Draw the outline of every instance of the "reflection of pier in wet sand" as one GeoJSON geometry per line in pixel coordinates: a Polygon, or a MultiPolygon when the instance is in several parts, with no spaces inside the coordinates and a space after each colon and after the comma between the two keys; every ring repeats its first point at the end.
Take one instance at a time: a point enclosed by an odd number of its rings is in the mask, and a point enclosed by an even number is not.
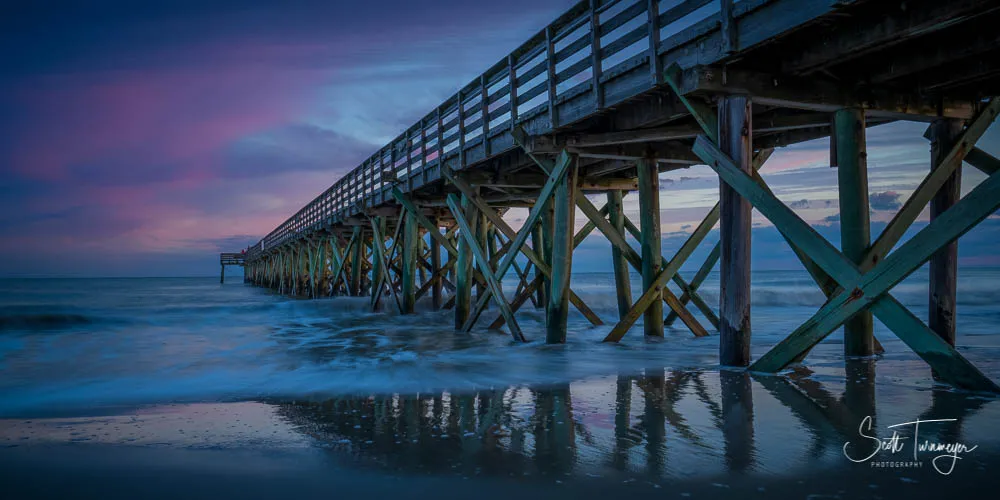
{"type": "MultiPolygon", "coordinates": [[[[342,457],[345,450],[357,461],[405,473],[534,478],[559,481],[578,476],[657,484],[693,479],[723,487],[799,479],[833,469],[851,475],[852,483],[837,486],[842,490],[857,488],[865,494],[888,480],[933,483],[944,477],[930,466],[931,452],[920,457],[927,462],[922,469],[888,471],[849,461],[844,454],[845,442],[852,457],[865,457],[875,451],[872,441],[859,435],[859,427],[866,416],[874,418],[871,436],[889,437],[888,422],[941,418],[958,419],[954,422],[922,428],[920,440],[964,442],[963,424],[991,401],[953,392],[937,390],[879,409],[872,361],[852,361],[845,384],[825,385],[802,367],[786,378],[754,377],[745,372],[666,371],[546,387],[521,387],[454,394],[400,395],[337,399],[316,403],[281,403],[279,412],[305,433],[334,448],[333,456],[342,457]]],[[[957,465],[966,471],[981,469],[990,452],[981,448],[981,456],[972,455],[957,465]]],[[[910,460],[912,449],[898,455],[881,454],[872,459],[910,460]]],[[[893,400],[905,389],[889,390],[893,400]]]]}
{"type": "Polygon", "coordinates": [[[477,498],[513,498],[592,497],[625,493],[631,498],[787,498],[915,498],[962,493],[973,499],[992,488],[1000,441],[994,430],[1000,415],[998,402],[940,388],[924,391],[875,381],[870,360],[853,362],[845,380],[799,368],[787,377],[757,377],[741,371],[679,371],[647,370],[644,374],[604,377],[548,386],[513,386],[472,391],[344,397],[319,401],[285,401],[182,405],[148,409],[121,416],[0,421],[0,461],[14,490],[23,483],[57,492],[61,485],[33,476],[70,474],[74,494],[105,490],[109,481],[142,490],[151,471],[163,480],[156,489],[159,495],[223,478],[227,484],[235,478],[261,496],[315,496],[315,491],[355,492],[378,498],[394,495],[456,499],[478,489],[477,498]],[[940,475],[929,462],[937,453],[921,453],[922,467],[873,467],[872,461],[911,461],[911,447],[895,455],[884,451],[865,462],[853,463],[844,454],[863,458],[875,451],[872,441],[859,435],[859,426],[869,415],[875,419],[870,436],[891,437],[889,425],[920,419],[958,419],[944,424],[923,426],[920,439],[980,446],[959,460],[952,475],[940,475]],[[79,477],[80,462],[95,464],[79,477]],[[176,471],[184,480],[167,480],[176,471]]]}

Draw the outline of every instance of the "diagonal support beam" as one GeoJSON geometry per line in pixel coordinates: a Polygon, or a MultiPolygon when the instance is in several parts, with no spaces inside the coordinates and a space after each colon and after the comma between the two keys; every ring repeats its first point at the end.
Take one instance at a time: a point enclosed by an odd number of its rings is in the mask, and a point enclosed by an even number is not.
{"type": "MultiPolygon", "coordinates": [[[[645,311],[654,301],[662,298],[663,294],[657,292],[656,288],[665,288],[667,281],[673,280],[681,266],[700,244],[718,221],[720,216],[720,204],[716,203],[700,224],[663,269],[653,283],[635,303],[603,341],[608,342],[618,342],[645,311]]],[[[770,150],[765,150],[758,154],[752,162],[753,169],[759,169],[771,154],[770,150]]],[[[631,230],[638,234],[639,230],[626,219],[626,224],[632,226],[631,230]]],[[[704,309],[710,311],[706,303],[704,309]]],[[[674,309],[679,314],[683,314],[678,310],[674,309]]]]}
{"type": "Polygon", "coordinates": [[[345,273],[347,268],[346,264],[347,258],[352,252],[355,245],[360,244],[358,236],[358,232],[353,232],[352,236],[345,247],[339,268],[334,275],[333,283],[335,284],[341,280],[341,278],[346,279],[345,273]]]}
{"type": "Polygon", "coordinates": [[[949,153],[943,158],[938,166],[928,174],[892,219],[869,249],[861,263],[861,270],[869,270],[894,247],[943,185],[950,179],[953,172],[960,167],[967,154],[995,120],[1000,111],[1000,99],[994,98],[977,116],[962,133],[949,153]]]}
{"type": "MultiPolygon", "coordinates": [[[[545,209],[545,205],[552,197],[556,188],[563,180],[569,170],[571,163],[570,156],[564,151],[560,156],[553,170],[538,196],[524,223],[524,228],[531,228],[537,223],[545,209]]],[[[523,230],[514,237],[510,252],[506,255],[497,268],[495,277],[501,279],[506,273],[530,235],[530,231],[523,230]]],[[[488,295],[484,294],[479,300],[472,312],[464,330],[468,331],[474,323],[485,307],[489,299],[488,295]]],[[[506,302],[502,294],[496,296],[497,302],[506,302]]],[[[484,274],[488,274],[488,269],[483,269],[484,274]]]]}
{"type": "MultiPolygon", "coordinates": [[[[496,228],[511,240],[508,256],[516,257],[518,253],[523,253],[536,268],[541,273],[547,277],[551,274],[550,268],[541,258],[536,249],[531,249],[523,244],[531,234],[531,226],[526,219],[520,234],[513,230],[475,191],[466,181],[458,177],[451,171],[443,169],[442,174],[473,204],[479,209],[496,228]],[[520,245],[516,246],[518,239],[522,240],[520,245]]],[[[594,326],[603,324],[595,313],[574,293],[570,290],[570,301],[594,326]]],[[[578,245],[576,237],[573,242],[578,245]]],[[[504,276],[498,274],[500,280],[504,276]]]]}
{"type": "Polygon", "coordinates": [[[418,224],[426,229],[432,238],[447,250],[449,254],[457,255],[458,251],[444,235],[439,230],[438,226],[421,213],[411,199],[401,192],[398,187],[393,187],[391,192],[393,196],[416,220],[418,224]]]}
{"type": "MultiPolygon", "coordinates": [[[[373,301],[373,305],[378,304],[384,288],[384,281],[389,280],[389,286],[391,294],[394,299],[399,311],[403,311],[403,306],[391,281],[386,261],[384,243],[384,237],[379,226],[374,219],[370,219],[373,233],[373,263],[380,268],[379,279],[372,292],[373,301]]],[[[398,238],[400,225],[397,221],[397,229],[394,238],[398,238]]]]}
{"type": "Polygon", "coordinates": [[[515,341],[526,342],[509,306],[503,295],[496,277],[491,271],[488,264],[489,260],[479,245],[475,235],[462,210],[458,198],[453,194],[448,194],[447,202],[460,228],[459,234],[468,244],[476,262],[486,279],[487,285],[496,300],[498,307],[505,319],[515,341]]]}
{"type": "MultiPolygon", "coordinates": [[[[709,254],[688,285],[686,290],[682,288],[683,292],[679,299],[682,305],[686,306],[687,303],[693,300],[693,297],[698,296],[697,291],[710,273],[718,261],[720,253],[720,246],[718,242],[709,254]]],[[[667,316],[665,320],[665,325],[670,326],[677,318],[676,313],[672,311],[667,316]]],[[[712,313],[708,318],[715,328],[718,329],[718,319],[714,312],[709,307],[708,311],[712,313]]],[[[707,307],[703,300],[699,301],[707,307]]],[[[700,310],[702,306],[698,306],[700,310]]],[[[702,310],[703,314],[706,312],[702,310]]]]}
{"type": "Polygon", "coordinates": [[[700,225],[696,228],[670,261],[666,264],[641,297],[636,301],[628,312],[604,339],[605,342],[618,342],[645,311],[654,301],[662,300],[661,290],[673,277],[711,230],[719,218],[719,207],[717,203],[700,225]]]}
{"type": "Polygon", "coordinates": [[[784,234],[790,238],[824,270],[841,285],[841,290],[809,320],[750,367],[755,371],[775,372],[793,362],[800,353],[810,348],[856,313],[870,307],[876,316],[930,365],[945,380],[960,388],[1000,392],[1000,388],[888,294],[889,290],[925,262],[938,248],[955,240],[1000,207],[1000,176],[994,175],[979,185],[967,196],[908,241],[899,249],[863,276],[859,268],[779,200],[734,165],[729,158],[705,137],[699,137],[694,144],[694,152],[719,174],[720,178],[747,199],[784,234]]]}
{"type": "MultiPolygon", "coordinates": [[[[669,306],[674,317],[679,317],[686,326],[698,337],[708,336],[709,334],[705,329],[691,314],[680,300],[667,287],[662,288],[667,291],[662,296],[665,303],[669,306]]],[[[715,313],[693,288],[681,278],[679,274],[675,274],[671,279],[698,308],[714,327],[718,329],[719,320],[715,313]]],[[[631,235],[638,240],[641,236],[641,231],[631,220],[625,217],[624,222],[626,228],[631,235]]]]}
{"type": "Polygon", "coordinates": [[[974,146],[965,157],[965,161],[988,175],[991,175],[1000,170],[1000,159],[997,158],[974,146]]]}
{"type": "Polygon", "coordinates": [[[677,63],[673,63],[664,71],[664,81],[668,84],[682,104],[690,111],[693,117],[708,137],[714,142],[718,142],[718,119],[716,115],[706,104],[692,100],[687,96],[681,88],[681,84],[683,77],[683,71],[677,63]]]}
{"type": "MultiPolygon", "coordinates": [[[[536,274],[534,278],[525,288],[521,295],[515,295],[515,299],[511,303],[512,311],[516,312],[527,300],[529,297],[533,299],[533,294],[541,287],[544,277],[548,271],[547,267],[543,264],[543,272],[536,274]]],[[[593,225],[588,224],[579,230],[575,236],[573,241],[574,249],[579,246],[594,229],[593,225]]],[[[577,297],[579,304],[577,307],[593,324],[598,325],[603,324],[589,308],[577,297]]],[[[503,316],[498,316],[495,320],[489,327],[491,329],[499,328],[503,324],[504,320],[503,316]]],[[[575,295],[571,291],[570,299],[572,303],[577,304],[574,300],[575,295]]],[[[530,260],[529,264],[538,267],[534,260],[530,260]]],[[[525,279],[529,269],[525,268],[525,279]]],[[[538,257],[532,252],[532,256],[538,257]]]]}
{"type": "MultiPolygon", "coordinates": [[[[372,293],[372,305],[377,304],[381,299],[385,284],[387,283],[399,307],[400,303],[398,297],[395,297],[395,288],[394,281],[388,271],[392,268],[398,272],[398,268],[390,264],[390,257],[398,246],[398,243],[400,238],[402,225],[397,220],[397,222],[392,238],[392,242],[387,253],[383,245],[381,253],[382,271],[379,275],[372,293]]],[[[381,239],[384,245],[384,235],[379,231],[381,239]]],[[[399,215],[404,215],[406,210],[402,210],[399,215]]]]}

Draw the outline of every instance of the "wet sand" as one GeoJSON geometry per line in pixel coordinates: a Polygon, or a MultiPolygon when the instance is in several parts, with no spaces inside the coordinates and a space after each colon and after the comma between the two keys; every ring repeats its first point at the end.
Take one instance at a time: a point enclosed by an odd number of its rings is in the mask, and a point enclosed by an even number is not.
{"type": "MultiPolygon", "coordinates": [[[[317,400],[274,400],[108,408],[86,414],[0,419],[0,471],[4,498],[264,498],[287,497],[318,498],[384,497],[433,498],[937,498],[958,494],[971,498],[987,498],[1000,484],[997,472],[1000,461],[1000,401],[956,392],[943,387],[920,389],[874,373],[874,361],[849,362],[846,376],[801,368],[785,377],[755,377],[742,372],[647,370],[644,374],[589,378],[559,385],[502,387],[470,391],[356,396],[317,400]],[[873,467],[871,461],[850,462],[843,451],[862,458],[873,451],[871,440],[860,437],[859,428],[867,415],[873,417],[872,435],[891,437],[890,425],[921,419],[957,419],[953,422],[923,424],[919,439],[977,446],[962,455],[948,476],[936,471],[931,459],[943,453],[920,452],[915,467],[873,467]]],[[[882,451],[875,462],[913,462],[912,429],[900,430],[904,448],[896,453],[882,451]]]]}

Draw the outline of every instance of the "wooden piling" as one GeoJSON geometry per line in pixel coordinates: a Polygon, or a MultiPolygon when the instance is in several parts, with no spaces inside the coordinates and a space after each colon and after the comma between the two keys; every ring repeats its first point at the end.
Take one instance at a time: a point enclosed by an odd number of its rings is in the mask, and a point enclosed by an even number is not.
{"type": "Polygon", "coordinates": [[[354,226],[352,238],[356,241],[352,249],[351,260],[351,277],[349,294],[353,296],[359,296],[361,293],[361,285],[362,267],[361,262],[363,257],[362,226],[354,226]]]}
{"type": "MultiPolygon", "coordinates": [[[[480,248],[487,252],[488,244],[488,239],[489,229],[488,222],[484,214],[480,212],[478,215],[478,222],[476,223],[474,228],[479,248],[480,248]]],[[[476,302],[478,302],[482,296],[486,294],[487,291],[485,283],[477,281],[475,286],[476,294],[476,302]]]]}
{"type": "MultiPolygon", "coordinates": [[[[471,306],[472,282],[472,250],[466,238],[459,238],[458,245],[458,253],[456,265],[455,318],[455,327],[460,330],[468,318],[471,306]]],[[[470,224],[475,224],[478,220],[475,207],[469,199],[463,195],[461,199],[461,208],[470,224]]]]}
{"type": "Polygon", "coordinates": [[[225,274],[225,265],[221,265],[220,278],[220,284],[224,284],[225,274]]]}
{"type": "MultiPolygon", "coordinates": [[[[958,242],[954,241],[939,249],[929,260],[929,306],[928,327],[950,345],[955,346],[956,293],[958,265],[957,258],[958,242]]],[[[932,171],[940,166],[962,132],[962,121],[941,119],[933,122],[931,126],[931,165],[932,171]]],[[[957,168],[930,201],[930,218],[933,222],[937,217],[956,203],[961,198],[961,169],[957,168]]]]}
{"type": "Polygon", "coordinates": [[[416,271],[420,240],[418,228],[415,216],[411,211],[406,211],[405,219],[399,222],[403,224],[402,231],[402,260],[401,264],[402,275],[401,279],[402,297],[402,314],[413,314],[416,298],[416,271]]]}
{"type": "Polygon", "coordinates": [[[571,164],[563,180],[557,185],[552,199],[553,213],[552,249],[551,256],[551,283],[546,312],[546,344],[565,343],[567,330],[573,245],[575,230],[575,205],[574,196],[576,189],[578,157],[574,156],[571,160],[571,164]]]}
{"type": "MultiPolygon", "coordinates": [[[[544,231],[541,223],[534,225],[531,229],[531,245],[533,249],[541,258],[543,262],[547,262],[547,255],[544,251],[544,231]]],[[[536,308],[541,308],[547,303],[545,293],[544,286],[538,286],[535,292],[535,300],[536,308]]],[[[536,265],[534,273],[535,279],[544,280],[544,275],[536,265]]]]}
{"type": "MultiPolygon", "coordinates": [[[[632,306],[632,296],[628,264],[621,250],[616,246],[612,244],[612,264],[616,287],[619,318],[624,317],[632,306]]],[[[612,190],[607,193],[608,211],[609,220],[614,229],[620,233],[625,235],[625,215],[623,209],[623,194],[621,190],[612,190]]]]}
{"type": "MultiPolygon", "coordinates": [[[[554,214],[552,201],[548,201],[541,215],[539,224],[542,237],[542,257],[547,265],[551,268],[551,259],[553,247],[552,243],[553,231],[553,216],[554,214]]],[[[544,276],[542,282],[542,292],[543,303],[547,313],[547,305],[550,299],[551,289],[551,280],[550,276],[544,276]]]]}
{"type": "MultiPolygon", "coordinates": [[[[431,291],[432,293],[432,305],[433,309],[438,310],[442,308],[442,289],[443,279],[440,275],[441,265],[441,246],[435,237],[431,237],[428,242],[430,246],[430,260],[432,272],[431,273],[433,282],[431,291]]],[[[435,226],[434,231],[440,231],[436,228],[441,223],[435,219],[435,226]]]]}
{"type": "MultiPolygon", "coordinates": [[[[834,125],[835,131],[831,139],[835,143],[836,161],[838,173],[841,239],[841,245],[844,255],[857,264],[861,264],[870,244],[870,227],[866,149],[865,115],[863,110],[859,108],[840,109],[834,113],[834,125]]],[[[871,311],[863,311],[844,323],[844,351],[846,356],[868,356],[874,353],[873,334],[873,317],[871,311]]]]}
{"type": "MultiPolygon", "coordinates": [[[[728,366],[748,366],[750,359],[751,322],[750,316],[751,269],[751,204],[724,181],[720,181],[720,364],[728,366]]],[[[732,95],[720,99],[718,110],[718,143],[720,149],[731,157],[739,169],[751,176],[752,139],[751,102],[749,96],[732,95]]]]}
{"type": "Polygon", "coordinates": [[[373,231],[373,246],[372,258],[374,266],[372,272],[371,308],[375,311],[381,310],[381,290],[384,286],[383,281],[386,277],[383,271],[384,267],[384,263],[382,262],[385,242],[382,239],[386,229],[386,220],[382,217],[377,216],[372,218],[372,223],[375,229],[373,231]],[[379,245],[376,249],[374,245],[379,245]]]}
{"type": "MultiPolygon", "coordinates": [[[[655,281],[662,267],[658,169],[655,160],[648,158],[644,158],[637,161],[637,166],[639,193],[641,239],[640,243],[642,264],[641,268],[642,274],[643,289],[648,290],[652,287],[661,287],[655,281]]],[[[644,312],[644,332],[645,336],[663,337],[663,302],[657,298],[644,312]]]]}

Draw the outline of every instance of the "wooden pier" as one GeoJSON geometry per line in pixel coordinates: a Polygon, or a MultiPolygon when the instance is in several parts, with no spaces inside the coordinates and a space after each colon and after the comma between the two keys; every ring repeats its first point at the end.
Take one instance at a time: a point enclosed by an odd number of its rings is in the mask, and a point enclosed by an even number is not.
{"type": "Polygon", "coordinates": [[[603,322],[572,289],[572,250],[596,230],[609,240],[619,300],[618,316],[605,341],[620,341],[641,317],[645,336],[663,336],[664,323],[679,320],[697,337],[717,334],[721,364],[775,373],[802,359],[815,344],[843,326],[846,356],[868,356],[881,350],[871,331],[876,317],[930,365],[938,378],[964,390],[1000,392],[1000,388],[955,350],[956,240],[1000,207],[1000,160],[974,146],[1000,110],[1000,36],[1000,2],[979,0],[683,0],[594,0],[580,2],[335,183],[246,252],[246,277],[251,283],[297,297],[369,296],[372,309],[389,308],[412,314],[417,299],[429,295],[434,308],[453,308],[456,329],[503,328],[517,341],[528,340],[518,325],[518,311],[528,304],[545,309],[547,343],[565,342],[571,307],[596,325],[603,322]],[[759,359],[751,359],[751,214],[754,209],[775,225],[828,299],[817,313],[759,359]],[[837,249],[774,195],[758,174],[775,148],[830,136],[831,166],[838,169],[842,246],[837,249]],[[865,128],[900,120],[926,122],[929,154],[925,178],[874,242],[869,225],[865,128]],[[659,173],[707,164],[720,178],[720,200],[673,256],[661,254],[659,173]],[[928,261],[931,269],[930,316],[925,324],[890,295],[894,286],[928,261]],[[678,271],[718,223],[721,239],[695,274],[683,277],[678,271]],[[721,272],[720,304],[707,304],[698,289],[717,263],[721,272]],[[987,173],[988,178],[960,200],[960,174],[964,162],[987,173]],[[622,195],[637,190],[641,217],[633,222],[622,211],[622,195]],[[932,222],[891,251],[929,203],[932,222]],[[531,209],[519,228],[502,217],[512,206],[531,209]],[[641,295],[630,296],[629,267],[642,277],[641,295]],[[516,291],[503,290],[502,279],[511,273],[519,279],[516,291]],[[583,228],[573,227],[577,210],[589,221],[583,228]],[[600,208],[587,197],[599,194],[608,201],[600,208]],[[706,324],[688,310],[693,304],[706,324]]]}
{"type": "Polygon", "coordinates": [[[220,253],[220,283],[224,283],[225,277],[225,269],[227,265],[245,267],[246,263],[246,255],[245,251],[240,253],[220,253]]]}

